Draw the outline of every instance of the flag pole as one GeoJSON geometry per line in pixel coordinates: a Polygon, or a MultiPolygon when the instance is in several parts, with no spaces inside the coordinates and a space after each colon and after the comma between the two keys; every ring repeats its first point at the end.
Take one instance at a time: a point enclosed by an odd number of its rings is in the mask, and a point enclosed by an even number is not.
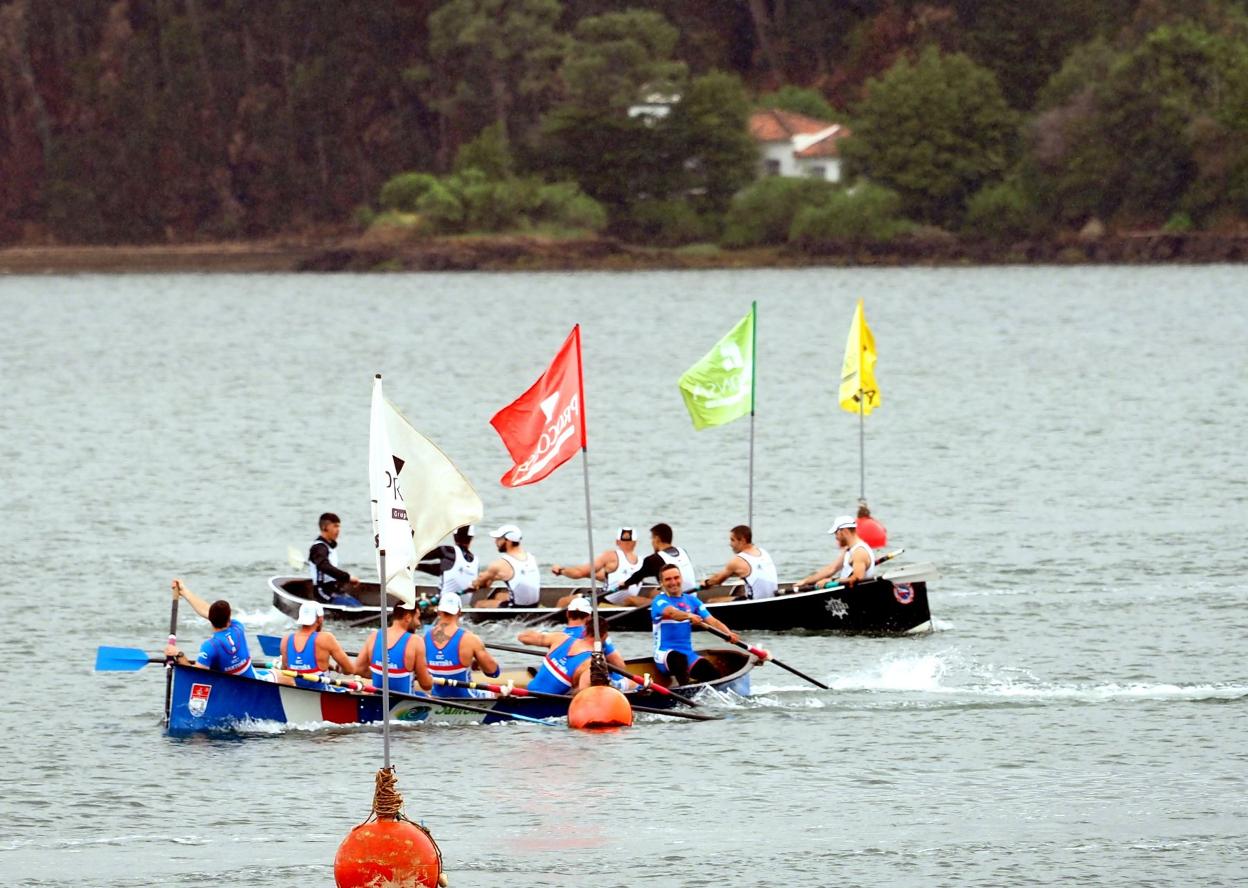
{"type": "Polygon", "coordinates": [[[859,405],[860,429],[860,500],[865,502],[865,416],[864,412],[865,394],[860,388],[858,397],[859,405]]]}
{"type": "Polygon", "coordinates": [[[388,645],[386,644],[388,608],[387,604],[386,553],[384,549],[379,549],[380,573],[379,605],[380,623],[378,640],[381,644],[383,653],[382,672],[383,744],[383,763],[385,770],[390,768],[389,700],[389,672],[388,645]]]}
{"type": "Polygon", "coordinates": [[[592,534],[592,514],[588,464],[586,403],[585,405],[583,362],[579,323],[574,328],[576,335],[578,383],[578,395],[580,404],[583,478],[584,485],[588,552],[588,569],[590,584],[591,619],[594,630],[594,642],[593,649],[596,657],[601,651],[602,647],[599,635],[598,597],[596,593],[596,573],[594,567],[594,548],[592,534]]]}
{"type": "Polygon", "coordinates": [[[754,450],[755,436],[755,409],[757,341],[757,303],[755,299],[752,303],[751,332],[752,337],[751,348],[751,397],[749,447],[749,466],[747,523],[752,529],[753,523],[754,450]]]}

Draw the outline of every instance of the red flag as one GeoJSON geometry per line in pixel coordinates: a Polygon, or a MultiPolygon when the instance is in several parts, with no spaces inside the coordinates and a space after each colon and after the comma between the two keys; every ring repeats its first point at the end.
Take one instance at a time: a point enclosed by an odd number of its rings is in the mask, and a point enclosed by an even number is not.
{"type": "Polygon", "coordinates": [[[499,481],[505,486],[516,487],[540,481],[573,456],[586,442],[583,402],[583,383],[579,329],[576,325],[548,368],[536,382],[518,399],[495,414],[490,422],[502,439],[515,464],[499,481]]]}

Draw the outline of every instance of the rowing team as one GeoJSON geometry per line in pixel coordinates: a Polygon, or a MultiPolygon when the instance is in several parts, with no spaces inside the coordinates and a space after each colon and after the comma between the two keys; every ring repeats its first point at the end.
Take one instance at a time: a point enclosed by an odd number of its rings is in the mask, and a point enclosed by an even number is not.
{"type": "MultiPolygon", "coordinates": [[[[699,582],[692,559],[684,548],[674,544],[671,525],[660,523],[650,528],[653,553],[642,559],[637,553],[634,528],[618,527],[615,547],[599,554],[593,563],[573,566],[551,565],[552,574],[571,579],[586,579],[591,573],[606,586],[605,601],[622,607],[648,606],[655,591],[641,588],[642,582],[659,580],[660,572],[673,565],[680,571],[682,590],[688,592],[719,586],[731,578],[740,578],[746,599],[770,598],[781,592],[776,566],[768,553],[754,543],[752,529],[746,524],[731,528],[728,541],[733,555],[723,568],[699,582]]],[[[483,569],[471,549],[474,531],[471,525],[457,529],[452,544],[433,550],[420,562],[419,569],[440,576],[440,594],[493,590],[472,604],[478,608],[511,607],[535,607],[540,605],[541,578],[537,558],[524,548],[522,530],[514,524],[504,524],[491,533],[500,557],[483,569]]],[[[840,550],[836,560],[794,584],[794,589],[833,578],[848,586],[874,577],[875,556],[870,546],[858,536],[858,519],[847,515],[837,518],[829,532],[835,535],[840,550]]],[[[569,594],[556,603],[565,608],[573,597],[569,594]]],[[[731,595],[708,599],[709,603],[730,600],[731,595]]],[[[322,581],[314,577],[319,592],[322,581]]]]}
{"type": "MultiPolygon", "coordinates": [[[[296,686],[322,688],[332,665],[340,673],[372,678],[372,685],[378,689],[387,673],[390,690],[403,694],[414,693],[414,683],[435,697],[456,698],[475,696],[466,685],[475,669],[494,679],[501,674],[501,667],[479,636],[460,625],[461,597],[451,592],[439,597],[436,620],[422,632],[419,611],[400,602],[393,606],[382,642],[380,630],[374,630],[359,653],[350,657],[333,634],[324,630],[323,606],[309,601],[300,606],[297,629],[281,641],[281,669],[264,671],[253,666],[242,623],[232,617],[229,603],[221,599],[210,605],[175,578],[171,586],[174,596],[186,599],[197,613],[211,622],[215,633],[202,644],[194,665],[243,677],[262,678],[296,686]]],[[[656,670],[679,685],[718,678],[717,670],[692,647],[692,628],[706,624],[726,634],[734,644],[740,639],[710,612],[695,594],[683,591],[683,576],[677,565],[668,565],[660,571],[661,589],[649,603],[654,630],[656,670]]],[[[547,648],[541,664],[525,685],[531,691],[555,694],[566,693],[588,686],[595,639],[600,640],[608,664],[626,672],[626,663],[609,639],[606,620],[600,617],[595,628],[589,600],[578,596],[567,605],[567,625],[557,632],[524,631],[517,637],[522,643],[547,648]]],[[[188,666],[192,662],[170,642],[165,654],[188,666]]]]}

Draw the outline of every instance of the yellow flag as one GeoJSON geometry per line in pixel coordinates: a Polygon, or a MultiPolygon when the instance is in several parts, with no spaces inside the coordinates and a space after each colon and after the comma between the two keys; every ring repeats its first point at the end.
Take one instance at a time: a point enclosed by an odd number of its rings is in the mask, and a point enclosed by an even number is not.
{"type": "Polygon", "coordinates": [[[874,372],[877,356],[874,339],[865,319],[863,300],[859,298],[845,350],[838,397],[841,408],[852,413],[869,414],[882,403],[874,372]]]}

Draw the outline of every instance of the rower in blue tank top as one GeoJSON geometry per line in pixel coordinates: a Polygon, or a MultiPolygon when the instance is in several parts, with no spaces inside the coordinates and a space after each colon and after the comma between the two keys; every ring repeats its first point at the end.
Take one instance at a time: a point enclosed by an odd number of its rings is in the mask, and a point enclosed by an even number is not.
{"type": "MultiPolygon", "coordinates": [[[[528,690],[556,694],[569,693],[590,685],[590,665],[593,653],[593,631],[586,625],[586,637],[569,636],[562,631],[543,633],[529,630],[519,635],[520,640],[527,644],[541,644],[547,646],[548,651],[536,674],[527,684],[528,690]]],[[[604,648],[606,644],[607,627],[604,619],[600,620],[599,627],[604,648]]],[[[614,650],[608,660],[623,668],[623,660],[614,650]]]]}
{"type": "Polygon", "coordinates": [[[375,629],[357,656],[355,664],[357,674],[363,674],[366,668],[371,673],[372,685],[381,690],[384,675],[389,672],[389,690],[407,694],[413,693],[412,677],[414,673],[421,688],[428,690],[433,686],[426,664],[424,646],[413,642],[413,631],[420,627],[418,611],[409,608],[401,601],[393,606],[388,627],[384,635],[375,629]],[[386,648],[383,656],[383,637],[386,648]]]}
{"type": "Polygon", "coordinates": [[[350,674],[354,672],[351,661],[332,632],[324,630],[324,608],[319,602],[305,601],[300,607],[297,619],[298,628],[282,640],[281,647],[282,669],[299,673],[294,680],[295,686],[330,691],[341,691],[342,689],[324,682],[332,663],[337,669],[350,674]]]}
{"type": "Polygon", "coordinates": [[[683,579],[679,566],[670,564],[661,569],[659,577],[662,589],[655,597],[651,605],[651,615],[655,646],[654,655],[656,666],[662,674],[674,676],[681,685],[716,677],[705,669],[695,670],[694,666],[703,660],[692,646],[692,627],[706,623],[728,633],[734,641],[738,637],[725,625],[713,616],[696,595],[682,591],[683,579]]]}
{"type": "MultiPolygon", "coordinates": [[[[501,668],[476,634],[459,626],[459,615],[462,610],[462,601],[459,595],[450,591],[444,591],[439,598],[436,621],[426,630],[423,640],[429,674],[434,678],[457,681],[470,681],[473,667],[479,669],[492,679],[500,674],[501,668]]],[[[485,696],[484,692],[435,682],[432,691],[433,696],[445,698],[459,698],[485,696]]]]}

